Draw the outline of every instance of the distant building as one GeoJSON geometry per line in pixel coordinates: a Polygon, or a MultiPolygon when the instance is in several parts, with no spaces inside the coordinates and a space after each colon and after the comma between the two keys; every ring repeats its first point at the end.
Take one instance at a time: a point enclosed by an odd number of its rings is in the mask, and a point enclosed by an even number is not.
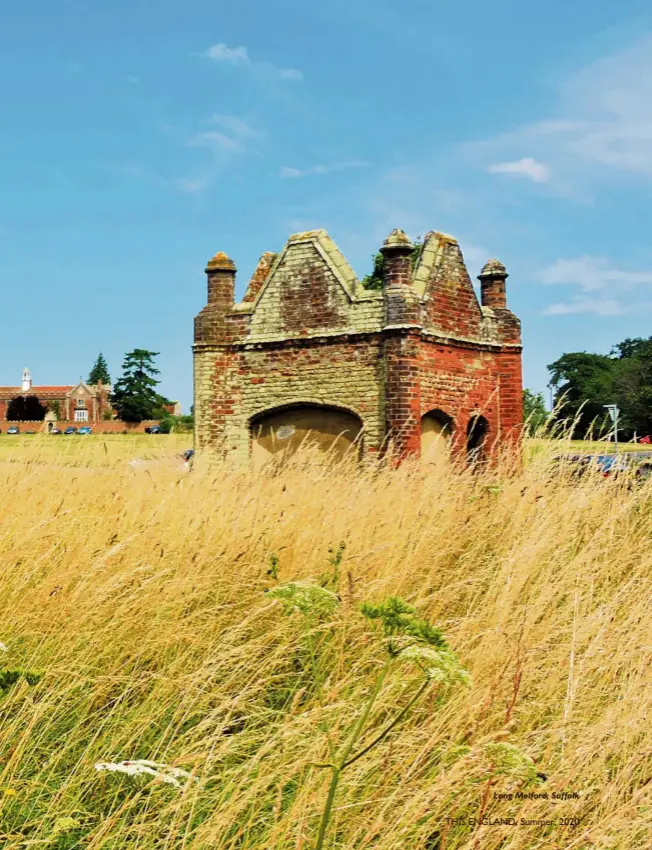
{"type": "MultiPolygon", "coordinates": [[[[46,406],[48,413],[46,418],[50,421],[57,421],[87,423],[95,423],[103,420],[107,411],[111,413],[111,419],[118,417],[108,400],[112,389],[111,385],[105,384],[90,385],[80,379],[76,385],[56,386],[33,386],[29,368],[24,368],[20,386],[0,386],[0,421],[6,421],[8,408],[12,400],[20,396],[36,396],[42,405],[46,406]]],[[[181,405],[177,400],[163,406],[171,415],[181,415],[181,405]]]]}
{"type": "Polygon", "coordinates": [[[180,416],[182,413],[181,404],[177,401],[173,401],[168,404],[164,404],[163,407],[166,411],[172,415],[176,416],[180,416]]]}
{"type": "Polygon", "coordinates": [[[36,396],[42,405],[46,407],[49,413],[54,413],[57,420],[77,422],[81,423],[101,421],[107,410],[113,414],[108,398],[112,386],[103,384],[89,385],[81,379],[76,385],[54,386],[34,386],[29,369],[24,368],[20,386],[0,386],[0,420],[7,420],[7,411],[12,400],[20,396],[36,396]]]}

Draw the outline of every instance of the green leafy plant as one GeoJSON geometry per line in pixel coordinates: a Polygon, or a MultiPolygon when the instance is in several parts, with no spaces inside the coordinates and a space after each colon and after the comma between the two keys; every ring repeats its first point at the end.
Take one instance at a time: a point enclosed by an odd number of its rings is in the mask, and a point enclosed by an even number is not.
{"type": "MultiPolygon", "coordinates": [[[[384,284],[385,268],[385,256],[380,252],[376,252],[372,257],[373,265],[372,272],[362,278],[361,284],[365,289],[378,291],[382,289],[384,284]]],[[[423,237],[417,236],[414,243],[414,249],[412,255],[412,270],[415,270],[423,250],[423,237]]]]}
{"type": "MultiPolygon", "coordinates": [[[[417,617],[413,608],[399,598],[393,597],[378,605],[364,603],[361,607],[361,614],[378,627],[385,655],[385,659],[368,696],[362,706],[357,718],[339,746],[334,743],[326,729],[330,759],[327,763],[316,766],[331,770],[331,779],[320,821],[314,850],[323,850],[337,790],[343,774],[348,768],[380,744],[405,717],[422,695],[435,684],[447,688],[455,684],[470,685],[470,678],[438,629],[427,621],[417,617]],[[384,727],[365,744],[361,743],[365,732],[371,724],[372,711],[391,671],[398,665],[408,665],[421,673],[421,682],[407,702],[384,727]]],[[[323,616],[335,614],[339,606],[339,598],[335,592],[315,583],[297,581],[278,586],[268,592],[271,597],[280,600],[287,614],[302,613],[309,635],[314,636],[314,622],[323,616]]],[[[314,643],[311,654],[316,687],[321,702],[321,684],[314,643]]],[[[331,549],[331,562],[337,570],[345,548],[342,543],[335,554],[331,549]]]]}
{"type": "Polygon", "coordinates": [[[274,553],[272,553],[269,558],[270,562],[270,566],[266,573],[275,581],[278,581],[279,567],[279,560],[278,556],[274,553]]]}
{"type": "Polygon", "coordinates": [[[37,685],[43,675],[34,671],[15,668],[0,668],[0,695],[6,694],[10,688],[22,678],[31,686],[37,685]]]}
{"type": "Polygon", "coordinates": [[[323,586],[331,586],[337,588],[339,585],[340,569],[344,556],[346,546],[345,542],[341,542],[336,550],[332,547],[328,549],[329,557],[329,563],[331,567],[331,571],[330,575],[324,576],[321,582],[323,586]]]}

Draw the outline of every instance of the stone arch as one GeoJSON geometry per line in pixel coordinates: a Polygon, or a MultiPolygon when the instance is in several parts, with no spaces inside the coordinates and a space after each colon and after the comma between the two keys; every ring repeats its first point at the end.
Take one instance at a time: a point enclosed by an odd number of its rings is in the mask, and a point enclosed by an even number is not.
{"type": "Polygon", "coordinates": [[[472,462],[481,462],[486,459],[487,449],[487,439],[490,431],[488,420],[480,414],[474,413],[469,420],[467,427],[467,433],[466,448],[468,460],[472,462]]]}
{"type": "Polygon", "coordinates": [[[281,452],[291,456],[302,446],[311,446],[338,459],[348,456],[360,457],[362,446],[363,419],[356,413],[341,406],[311,401],[296,401],[260,411],[249,419],[252,459],[256,462],[262,462],[281,452]]]}
{"type": "Polygon", "coordinates": [[[434,409],[421,416],[421,458],[425,463],[438,465],[449,460],[451,443],[454,430],[454,422],[451,416],[439,409],[434,409]]]}

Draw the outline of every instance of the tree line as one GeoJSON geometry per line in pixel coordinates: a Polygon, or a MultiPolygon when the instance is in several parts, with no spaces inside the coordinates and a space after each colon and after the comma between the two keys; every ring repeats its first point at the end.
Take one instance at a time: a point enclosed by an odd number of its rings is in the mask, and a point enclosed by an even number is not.
{"type": "Polygon", "coordinates": [[[581,352],[565,353],[547,367],[551,377],[549,385],[553,393],[553,413],[548,414],[542,394],[524,390],[525,419],[530,418],[530,432],[534,431],[548,419],[562,431],[570,431],[573,440],[604,436],[613,432],[613,425],[605,407],[615,403],[620,411],[618,426],[619,439],[628,440],[652,434],[652,337],[646,338],[628,338],[614,346],[608,354],[581,352]]]}

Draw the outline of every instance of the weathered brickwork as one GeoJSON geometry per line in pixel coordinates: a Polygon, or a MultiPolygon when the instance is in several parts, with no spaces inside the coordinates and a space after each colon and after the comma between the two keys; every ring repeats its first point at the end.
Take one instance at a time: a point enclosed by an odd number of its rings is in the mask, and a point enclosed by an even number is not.
{"type": "Polygon", "coordinates": [[[383,291],[366,291],[324,230],[293,235],[279,254],[263,254],[242,303],[234,305],[235,265],[225,254],[218,254],[207,264],[208,303],[195,320],[194,369],[196,448],[218,450],[249,457],[254,424],[271,412],[309,406],[348,411],[363,423],[363,452],[373,454],[392,442],[400,455],[420,453],[422,416],[439,410],[450,423],[453,447],[466,449],[470,424],[482,417],[485,451],[519,436],[522,423],[522,396],[520,323],[506,306],[504,265],[491,260],[480,273],[482,304],[478,301],[456,240],[441,233],[428,233],[413,272],[413,246],[403,231],[394,231],[384,243],[385,275],[383,291]]]}

